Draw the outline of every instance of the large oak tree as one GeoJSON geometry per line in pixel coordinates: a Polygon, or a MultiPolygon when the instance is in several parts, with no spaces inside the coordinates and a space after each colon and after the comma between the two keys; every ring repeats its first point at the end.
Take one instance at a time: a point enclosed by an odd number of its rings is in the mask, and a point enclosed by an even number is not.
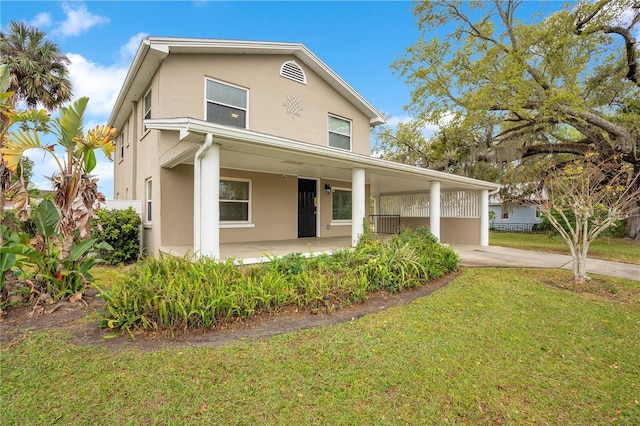
{"type": "MultiPolygon", "coordinates": [[[[624,0],[582,1],[570,4],[560,11],[524,22],[518,16],[522,1],[448,1],[416,2],[414,9],[421,36],[392,67],[412,87],[412,102],[407,108],[419,123],[435,123],[441,126],[440,138],[455,134],[472,135],[458,140],[468,144],[470,139],[481,141],[483,146],[466,150],[499,161],[519,160],[520,165],[532,160],[553,158],[568,161],[593,150],[603,158],[615,158],[632,166],[634,175],[640,174],[640,60],[636,37],[640,23],[640,3],[624,0]],[[435,38],[435,31],[441,27],[449,31],[445,37],[435,38]]],[[[640,240],[640,216],[629,218],[629,235],[640,240]]]]}

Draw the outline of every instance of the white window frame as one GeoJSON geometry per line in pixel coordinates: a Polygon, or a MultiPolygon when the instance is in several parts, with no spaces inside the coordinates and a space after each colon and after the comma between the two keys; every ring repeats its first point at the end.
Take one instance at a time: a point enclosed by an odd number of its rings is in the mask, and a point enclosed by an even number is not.
{"type": "Polygon", "coordinates": [[[145,224],[152,224],[153,202],[153,189],[152,178],[146,178],[145,181],[145,224]]]}
{"type": "Polygon", "coordinates": [[[209,102],[215,104],[237,109],[245,111],[245,125],[244,129],[249,129],[249,118],[250,92],[248,88],[237,85],[210,77],[205,77],[204,92],[204,121],[208,122],[207,111],[207,106],[209,102]],[[244,91],[246,95],[246,107],[244,108],[214,101],[207,98],[207,82],[210,81],[223,85],[239,89],[244,91]]]}
{"type": "Polygon", "coordinates": [[[144,124],[144,120],[149,119],[151,119],[152,106],[152,102],[153,98],[151,89],[149,89],[145,94],[143,98],[142,106],[143,112],[142,121],[143,119],[143,133],[147,131],[146,125],[144,124]],[[148,108],[147,110],[146,101],[147,97],[149,97],[149,103],[148,108]]]}
{"type": "Polygon", "coordinates": [[[124,132],[121,132],[119,136],[119,141],[120,147],[119,151],[120,156],[119,160],[122,161],[124,158],[125,151],[124,132]]]}
{"type": "MultiPolygon", "coordinates": [[[[334,187],[331,192],[331,219],[330,226],[335,226],[352,225],[352,219],[333,219],[333,195],[335,191],[342,191],[351,193],[352,199],[352,210],[353,208],[353,192],[352,188],[334,187]]],[[[353,209],[352,212],[353,214],[353,209]]]]}
{"type": "Polygon", "coordinates": [[[329,113],[327,116],[327,146],[332,148],[339,149],[345,151],[352,151],[353,145],[353,139],[352,135],[353,131],[353,121],[344,117],[329,113]],[[330,118],[333,118],[344,121],[349,123],[349,134],[346,134],[330,130],[329,121],[330,123],[330,118]],[[349,149],[346,149],[330,145],[330,134],[332,133],[343,136],[349,136],[349,149]]]}
{"type": "Polygon", "coordinates": [[[248,184],[248,200],[223,200],[219,197],[219,203],[240,203],[240,202],[248,204],[248,220],[244,221],[225,221],[221,219],[219,221],[221,228],[233,228],[250,227],[254,227],[254,224],[252,222],[252,179],[237,178],[225,177],[220,177],[220,182],[224,181],[247,182],[248,184]]]}
{"type": "Polygon", "coordinates": [[[511,216],[511,212],[502,208],[501,209],[501,220],[510,220],[511,216]]]}
{"type": "Polygon", "coordinates": [[[542,219],[544,216],[540,210],[536,208],[535,209],[535,218],[538,219],[542,219]]]}

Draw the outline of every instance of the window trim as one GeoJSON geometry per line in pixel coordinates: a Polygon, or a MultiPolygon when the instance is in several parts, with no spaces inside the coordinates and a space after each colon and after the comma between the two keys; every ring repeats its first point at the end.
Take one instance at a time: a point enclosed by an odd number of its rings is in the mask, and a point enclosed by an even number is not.
{"type": "Polygon", "coordinates": [[[144,211],[145,224],[149,225],[152,224],[153,202],[153,182],[152,184],[153,179],[150,177],[145,180],[145,213],[144,211]]]}
{"type": "Polygon", "coordinates": [[[329,113],[327,116],[327,146],[331,148],[338,149],[351,152],[353,148],[353,121],[350,119],[333,114],[329,113]],[[349,134],[340,133],[335,131],[330,130],[329,121],[330,123],[330,117],[340,120],[345,121],[349,123],[349,134]],[[348,149],[337,147],[330,145],[330,136],[331,132],[337,135],[345,136],[349,136],[349,147],[348,149]]]}
{"type": "Polygon", "coordinates": [[[207,108],[209,101],[211,103],[245,111],[245,125],[244,129],[249,129],[250,114],[249,113],[250,97],[250,93],[249,88],[237,85],[224,81],[214,78],[205,76],[204,93],[204,121],[214,124],[219,124],[208,121],[207,112],[207,108]],[[211,101],[207,98],[207,82],[210,81],[220,84],[239,89],[244,91],[246,95],[246,107],[244,108],[239,107],[219,102],[211,101]]]}
{"type": "Polygon", "coordinates": [[[501,209],[501,220],[510,220],[511,216],[511,212],[502,208],[501,209]]]}
{"type": "MultiPolygon", "coordinates": [[[[337,187],[333,187],[331,193],[331,204],[330,209],[331,213],[331,217],[330,226],[352,225],[352,219],[333,219],[333,195],[335,191],[342,191],[351,193],[352,199],[353,204],[353,192],[352,188],[337,187]]],[[[352,208],[353,210],[353,205],[352,208]]]]}
{"type": "MultiPolygon", "coordinates": [[[[252,180],[244,178],[224,177],[220,177],[219,182],[225,181],[246,182],[248,183],[248,199],[246,202],[248,204],[248,220],[244,221],[226,221],[219,218],[219,223],[221,228],[235,228],[252,227],[256,226],[252,222],[252,180]]],[[[244,200],[222,200],[219,194],[218,199],[219,206],[222,202],[231,203],[245,202],[244,200]]]]}

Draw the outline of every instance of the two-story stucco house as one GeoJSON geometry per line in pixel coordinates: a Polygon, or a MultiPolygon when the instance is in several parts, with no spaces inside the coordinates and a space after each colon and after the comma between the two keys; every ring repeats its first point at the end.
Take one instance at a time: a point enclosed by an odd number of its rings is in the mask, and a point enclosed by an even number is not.
{"type": "Polygon", "coordinates": [[[382,219],[370,216],[370,197],[375,198],[376,213],[400,218],[403,226],[430,225],[432,232],[444,242],[488,245],[488,193],[498,187],[490,183],[386,161],[370,156],[370,129],[384,122],[383,115],[302,44],[223,40],[149,37],[141,42],[108,122],[118,130],[115,164],[114,198],[143,201],[144,245],[151,254],[178,248],[218,258],[224,244],[346,236],[355,242],[368,222],[382,219]]]}

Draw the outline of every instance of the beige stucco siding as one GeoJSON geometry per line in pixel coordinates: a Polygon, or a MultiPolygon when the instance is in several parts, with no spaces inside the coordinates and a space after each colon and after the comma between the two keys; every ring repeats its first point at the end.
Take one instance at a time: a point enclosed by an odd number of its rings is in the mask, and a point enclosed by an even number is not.
{"type": "MultiPolygon", "coordinates": [[[[442,243],[473,245],[480,245],[480,218],[440,218],[440,239],[442,243]]],[[[401,227],[405,227],[413,229],[422,226],[429,226],[429,217],[401,217],[401,227]]]]}
{"type": "Polygon", "coordinates": [[[175,245],[180,246],[189,245],[193,245],[194,192],[193,185],[193,166],[189,165],[180,165],[173,168],[164,168],[160,170],[160,174],[162,213],[161,241],[163,246],[170,246],[175,245]]]}
{"type": "Polygon", "coordinates": [[[328,115],[332,114],[352,121],[352,151],[368,155],[370,151],[370,127],[368,118],[324,81],[304,65],[297,61],[307,76],[307,84],[302,84],[280,76],[280,67],[286,60],[294,60],[294,56],[264,55],[210,55],[172,54],[163,62],[158,73],[158,90],[153,93],[163,97],[153,113],[154,118],[188,117],[205,119],[205,77],[248,89],[248,129],[254,131],[324,146],[328,145],[328,115]],[[302,107],[299,116],[288,114],[286,104],[288,97],[297,99],[302,107]]]}
{"type": "Polygon", "coordinates": [[[249,179],[251,183],[251,221],[254,226],[246,228],[225,228],[221,222],[220,237],[222,243],[293,239],[297,237],[297,178],[289,176],[285,177],[281,175],[240,171],[236,170],[221,169],[220,173],[221,179],[232,178],[249,179]]]}
{"type": "Polygon", "coordinates": [[[453,244],[476,245],[480,245],[480,218],[441,218],[441,241],[453,244]]]}

